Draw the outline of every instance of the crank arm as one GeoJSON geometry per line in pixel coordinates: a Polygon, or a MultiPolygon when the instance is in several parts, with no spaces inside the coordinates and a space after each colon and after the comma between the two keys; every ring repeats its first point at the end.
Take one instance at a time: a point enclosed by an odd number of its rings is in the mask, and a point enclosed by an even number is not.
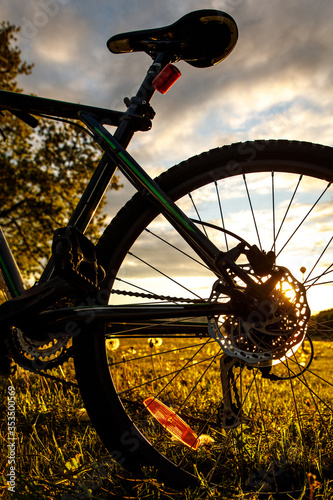
{"type": "Polygon", "coordinates": [[[25,292],[21,295],[5,302],[0,307],[0,322],[5,322],[11,325],[25,324],[30,316],[33,315],[36,319],[36,313],[63,297],[71,291],[73,290],[63,278],[56,277],[45,283],[36,285],[25,292]]]}

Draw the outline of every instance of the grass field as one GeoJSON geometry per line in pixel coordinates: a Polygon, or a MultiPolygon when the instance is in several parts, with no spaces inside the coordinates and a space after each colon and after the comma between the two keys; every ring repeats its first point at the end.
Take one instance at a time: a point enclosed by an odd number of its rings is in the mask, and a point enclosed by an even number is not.
{"type": "MultiPolygon", "coordinates": [[[[275,383],[273,392],[269,380],[259,380],[260,390],[269,395],[265,408],[261,410],[276,442],[268,448],[264,440],[257,440],[263,433],[255,419],[255,404],[248,398],[246,412],[252,418],[248,425],[248,439],[242,444],[243,470],[233,448],[237,447],[238,429],[231,430],[230,446],[223,465],[224,469],[223,493],[218,494],[204,485],[197,490],[176,491],[156,480],[152,470],[143,470],[140,477],[133,476],[111,461],[85,413],[78,388],[35,375],[19,368],[11,379],[0,378],[1,400],[1,413],[4,417],[1,422],[0,437],[3,452],[1,456],[1,492],[5,498],[54,500],[121,498],[128,499],[161,498],[193,500],[203,498],[247,499],[266,498],[259,471],[269,467],[269,455],[274,448],[280,459],[280,466],[287,457],[284,473],[290,477],[299,475],[298,460],[302,458],[302,451],[297,446],[297,422],[294,411],[289,409],[286,386],[291,381],[275,383]],[[15,493],[9,493],[6,481],[8,470],[7,445],[8,441],[7,408],[8,386],[15,387],[16,446],[15,451],[15,493]],[[284,413],[282,420],[276,412],[284,413]],[[255,468],[257,476],[250,474],[255,468]]],[[[284,498],[305,498],[327,500],[333,498],[333,456],[332,413],[324,410],[320,412],[325,421],[326,433],[322,432],[313,403],[306,392],[300,390],[300,396],[303,427],[302,431],[307,437],[308,469],[304,471],[302,491],[284,498]]],[[[182,362],[180,351],[162,362],[162,354],[166,349],[165,343],[159,348],[147,346],[156,356],[148,356],[141,368],[135,368],[134,362],[115,365],[115,379],[119,389],[132,388],[149,376],[153,380],[159,370],[166,369],[173,372],[176,365],[182,362]]],[[[193,401],[187,399],[187,411],[199,419],[205,418],[212,407],[221,397],[221,388],[213,385],[213,381],[219,376],[217,363],[206,382],[202,379],[193,401]],[[207,395],[215,393],[216,402],[207,395]]],[[[333,354],[330,343],[317,341],[315,345],[315,363],[321,375],[326,377],[331,370],[333,354]]],[[[201,366],[199,362],[197,367],[193,366],[168,396],[175,402],[191,384],[191,378],[198,374],[201,366]]],[[[128,341],[122,341],[119,347],[110,353],[114,362],[142,354],[138,343],[134,354],[128,341]]],[[[52,374],[75,383],[75,376],[72,364],[68,363],[52,374]]],[[[227,432],[216,429],[209,434],[211,438],[225,443],[227,432]]],[[[205,460],[213,453],[209,446],[204,446],[198,451],[205,460]]],[[[317,389],[323,399],[329,399],[320,383],[317,389]]],[[[141,388],[135,391],[137,402],[144,396],[141,388]]],[[[161,447],[170,448],[170,438],[166,437],[161,447]]],[[[158,391],[157,382],[151,381],[151,391],[158,391]]]]}

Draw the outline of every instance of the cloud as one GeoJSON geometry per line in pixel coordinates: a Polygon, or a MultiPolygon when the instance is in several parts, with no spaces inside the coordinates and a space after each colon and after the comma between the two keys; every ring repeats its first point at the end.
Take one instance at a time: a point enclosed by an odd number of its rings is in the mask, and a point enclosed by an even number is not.
{"type": "Polygon", "coordinates": [[[50,21],[47,29],[41,30],[38,36],[34,37],[32,44],[32,50],[36,55],[38,59],[40,67],[43,65],[50,66],[57,65],[65,71],[69,69],[73,69],[78,62],[80,66],[80,60],[84,54],[82,49],[85,44],[85,40],[92,38],[92,27],[86,19],[82,18],[78,18],[75,11],[71,9],[67,9],[59,12],[58,16],[59,22],[53,24],[50,21]],[[72,29],[74,24],[75,30],[72,29]]]}
{"type": "MultiPolygon", "coordinates": [[[[184,74],[171,93],[153,100],[157,111],[153,132],[147,138],[139,135],[136,141],[137,147],[150,158],[159,150],[161,166],[156,168],[164,168],[167,163],[164,155],[172,149],[168,165],[187,155],[215,146],[228,139],[235,140],[260,136],[302,138],[319,142],[331,143],[332,126],[329,122],[333,104],[330,89],[332,77],[331,49],[333,40],[331,25],[333,6],[328,0],[317,3],[307,0],[289,2],[285,5],[276,0],[217,0],[206,2],[205,7],[224,9],[236,18],[239,29],[239,40],[235,49],[227,59],[216,67],[205,70],[197,70],[184,63],[178,64],[184,74]]],[[[23,81],[28,91],[59,98],[123,109],[122,98],[134,92],[149,63],[149,57],[143,54],[132,54],[117,56],[108,53],[104,42],[114,33],[170,24],[190,10],[202,8],[202,2],[185,0],[181,3],[171,0],[167,2],[151,0],[112,2],[101,0],[94,2],[80,2],[76,0],[35,0],[26,4],[15,0],[4,0],[4,14],[27,30],[40,17],[34,36],[21,46],[26,60],[37,62],[34,74],[23,81]],[[47,14],[46,5],[53,5],[54,15],[47,14]]]]}
{"type": "MultiPolygon", "coordinates": [[[[130,151],[152,176],[188,157],[218,146],[242,140],[265,138],[283,138],[309,141],[333,145],[333,98],[331,87],[333,72],[332,54],[333,38],[333,2],[326,0],[315,2],[311,0],[207,0],[204,7],[225,10],[235,18],[239,29],[239,40],[235,49],[227,59],[215,67],[203,70],[194,68],[184,62],[178,64],[183,76],[165,96],[155,95],[152,104],[157,113],[151,133],[138,133],[130,146],[130,151]]],[[[123,98],[134,94],[151,61],[146,54],[111,55],[104,44],[111,35],[127,31],[168,25],[186,13],[203,7],[202,0],[143,0],[139,2],[100,0],[82,2],[78,0],[2,0],[2,17],[22,27],[19,43],[23,59],[36,64],[33,74],[19,82],[26,91],[48,97],[124,110],[123,98]]],[[[239,231],[252,243],[257,240],[249,214],[243,183],[231,178],[221,189],[225,211],[225,220],[232,230],[239,231]]],[[[329,194],[313,215],[314,225],[305,230],[306,239],[296,241],[290,252],[293,267],[298,271],[305,240],[321,248],[328,242],[332,201],[329,194]]],[[[177,266],[181,271],[176,275],[188,280],[190,276],[205,276],[206,271],[193,263],[184,265],[180,254],[169,248],[159,248],[145,236],[140,247],[150,260],[168,271],[177,266]]],[[[268,206],[264,202],[270,186],[258,175],[249,185],[264,241],[273,229],[267,223],[268,206]]],[[[316,183],[304,178],[292,212],[287,216],[291,225],[296,214],[302,217],[319,192],[316,183]]],[[[277,221],[281,221],[297,182],[278,176],[283,195],[276,195],[277,221]]],[[[206,189],[195,196],[199,210],[208,202],[203,215],[218,223],[218,215],[210,213],[214,190],[206,189]]],[[[112,202],[109,206],[110,218],[133,192],[130,187],[112,194],[112,202]]],[[[138,264],[132,261],[129,274],[139,283],[146,272],[151,275],[152,271],[140,270],[138,264]]],[[[177,236],[159,221],[159,230],[177,243],[177,236]]],[[[183,200],[182,207],[194,214],[190,200],[183,200]]],[[[287,227],[279,237],[279,244],[287,239],[287,227]]],[[[199,289],[202,283],[198,280],[195,286],[199,289]]],[[[308,269],[311,264],[308,260],[305,265],[308,269]]]]}

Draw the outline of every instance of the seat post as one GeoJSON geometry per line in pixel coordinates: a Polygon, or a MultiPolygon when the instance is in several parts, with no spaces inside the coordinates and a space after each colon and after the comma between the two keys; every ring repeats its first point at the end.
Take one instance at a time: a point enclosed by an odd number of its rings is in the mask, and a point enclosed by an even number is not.
{"type": "MultiPolygon", "coordinates": [[[[150,101],[155,91],[152,83],[154,79],[160,72],[173,58],[167,52],[158,53],[149,69],[135,97],[130,100],[130,104],[114,134],[115,139],[126,149],[133,136],[136,131],[135,122],[131,119],[131,115],[135,115],[144,116],[145,111],[145,107],[150,101]]],[[[116,170],[116,166],[111,162],[107,153],[104,153],[88,185],[70,219],[68,225],[75,227],[84,233],[92,217],[116,170]]],[[[53,257],[51,257],[40,279],[40,283],[48,280],[52,277],[54,270],[54,266],[53,257]]]]}
{"type": "Polygon", "coordinates": [[[155,58],[153,63],[150,67],[135,97],[132,97],[129,105],[120,124],[114,134],[115,139],[125,148],[127,147],[133,136],[136,130],[131,115],[137,115],[144,116],[145,112],[145,107],[148,105],[154,94],[155,90],[152,83],[155,78],[165,66],[171,62],[174,58],[168,52],[159,52],[155,58]]]}

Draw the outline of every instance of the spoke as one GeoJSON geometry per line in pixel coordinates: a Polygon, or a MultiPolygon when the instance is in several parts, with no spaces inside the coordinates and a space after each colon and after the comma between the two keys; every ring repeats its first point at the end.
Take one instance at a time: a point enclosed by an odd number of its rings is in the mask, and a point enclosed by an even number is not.
{"type": "MultiPolygon", "coordinates": [[[[309,280],[309,278],[316,267],[324,254],[330,245],[333,239],[333,235],[327,244],[318,258],[316,262],[313,266],[311,270],[304,281],[304,283],[307,283],[309,280]]],[[[325,272],[329,269],[328,267],[325,272]]],[[[317,278],[319,279],[322,275],[317,278]]],[[[314,284],[313,282],[311,286],[314,284]]],[[[332,267],[332,264],[331,265],[332,267]]]]}
{"type": "Polygon", "coordinates": [[[328,334],[330,334],[333,332],[333,328],[329,326],[325,325],[324,321],[318,324],[316,321],[311,320],[310,322],[309,320],[309,325],[314,328],[316,334],[319,331],[319,333],[327,339],[331,341],[332,341],[332,337],[328,334]],[[318,331],[318,325],[320,328],[318,331]]]}
{"type": "Polygon", "coordinates": [[[222,455],[226,455],[230,441],[232,440],[232,433],[230,433],[227,435],[226,442],[224,449],[223,447],[217,458],[210,472],[207,474],[206,479],[208,483],[211,481],[215,472],[216,468],[221,461],[222,455]]]}
{"type": "Polygon", "coordinates": [[[323,282],[317,283],[322,277],[332,272],[333,272],[333,268],[332,270],[333,264],[330,264],[322,274],[317,276],[318,277],[313,278],[310,280],[307,281],[312,281],[312,283],[307,285],[306,287],[306,291],[307,290],[313,286],[315,285],[332,284],[333,282],[333,281],[323,282]]]}
{"type": "MultiPolygon", "coordinates": [[[[216,355],[212,358],[209,364],[196,382],[195,384],[189,392],[185,399],[178,408],[176,412],[175,413],[180,416],[184,417],[186,416],[181,413],[181,411],[185,404],[208,370],[214,362],[215,361],[217,356],[221,353],[221,348],[216,355]]],[[[203,426],[200,430],[198,434],[198,440],[204,429],[208,426],[213,414],[211,413],[210,417],[204,422],[203,426]]],[[[178,464],[179,467],[184,460],[192,450],[188,449],[178,464]]],[[[155,445],[159,443],[163,438],[162,434],[160,437],[155,440],[155,445]]],[[[158,397],[156,396],[153,398],[155,399],[158,397]]],[[[210,359],[206,359],[205,361],[209,360],[210,359]]]]}
{"type": "Polygon", "coordinates": [[[222,350],[220,348],[216,355],[214,355],[211,359],[211,361],[209,357],[210,363],[209,364],[196,382],[192,389],[191,389],[186,397],[179,407],[177,413],[181,411],[181,410],[184,406],[186,402],[189,398],[202,379],[216,359],[220,354],[222,350]]]}
{"type": "MultiPolygon", "coordinates": [[[[298,377],[300,381],[300,382],[304,383],[304,384],[309,392],[311,398],[316,409],[320,419],[326,431],[325,424],[324,420],[317,403],[315,396],[325,405],[325,404],[321,399],[310,387],[306,379],[304,372],[301,373],[301,374],[303,381],[298,377]]],[[[300,368],[302,368],[297,359],[294,352],[293,351],[293,356],[295,359],[295,361],[299,367],[300,368]]]]}
{"type": "Polygon", "coordinates": [[[260,412],[262,422],[264,430],[265,437],[267,446],[269,449],[269,442],[268,435],[266,427],[266,423],[265,423],[263,411],[261,401],[261,397],[260,397],[258,385],[256,377],[259,370],[256,370],[253,375],[254,375],[254,378],[256,393],[257,398],[260,412]]]}
{"type": "MultiPolygon", "coordinates": [[[[223,214],[222,207],[219,190],[218,187],[216,180],[214,182],[217,196],[220,214],[222,226],[223,229],[225,229],[224,217],[223,214]]],[[[226,248],[227,252],[229,249],[229,247],[227,237],[227,235],[224,231],[224,233],[226,248]]]]}
{"type": "Polygon", "coordinates": [[[247,194],[247,196],[249,203],[253,220],[256,232],[257,235],[260,248],[262,251],[262,247],[259,234],[258,228],[254,212],[250,195],[247,183],[245,174],[243,174],[243,178],[247,194]]]}
{"type": "MultiPolygon", "coordinates": [[[[300,175],[296,186],[292,196],[289,203],[286,211],[282,220],[278,231],[276,235],[276,237],[274,243],[275,244],[278,237],[286,219],[296,194],[298,190],[298,188],[303,177],[303,175],[300,175]]],[[[273,245],[271,249],[272,251],[273,249],[273,245]]]]}
{"type": "MultiPolygon", "coordinates": [[[[144,359],[149,358],[152,356],[158,356],[180,351],[188,349],[199,346],[201,344],[195,343],[197,344],[193,344],[183,347],[178,347],[174,348],[164,351],[157,352],[153,354],[149,354],[133,358],[126,360],[126,362],[134,362],[144,359]]],[[[109,363],[108,366],[111,367],[121,364],[121,365],[125,364],[123,360],[115,362],[109,363]]],[[[213,343],[214,341],[213,339],[209,339],[204,345],[206,345],[209,343],[213,343]]]]}
{"type": "MultiPolygon", "coordinates": [[[[199,220],[202,224],[202,220],[198,210],[195,204],[192,196],[191,193],[188,193],[188,195],[191,201],[196,213],[199,220]]],[[[201,223],[203,231],[205,234],[208,239],[208,235],[205,227],[203,223],[202,225],[201,223]]]]}
{"type": "Polygon", "coordinates": [[[141,262],[161,275],[185,290],[190,293],[197,297],[198,299],[203,300],[203,298],[180,283],[176,280],[167,275],[161,271],[142,259],[131,252],[128,252],[128,256],[129,255],[135,258],[141,262]]]}
{"type": "MultiPolygon", "coordinates": [[[[309,390],[309,392],[316,396],[319,401],[331,411],[332,411],[332,408],[312,389],[310,387],[306,381],[302,381],[301,378],[297,377],[298,380],[309,390]]],[[[298,361],[294,361],[293,359],[289,358],[285,361],[287,362],[281,361],[281,362],[288,370],[292,375],[296,375],[297,376],[297,373],[292,370],[289,366],[288,360],[289,361],[290,361],[297,365],[298,367],[302,368],[298,361]]],[[[309,369],[306,370],[306,371],[326,384],[332,387],[333,387],[333,384],[328,381],[309,369]]],[[[304,377],[304,373],[300,374],[304,377]]]]}
{"type": "MultiPolygon", "coordinates": [[[[254,374],[255,387],[257,400],[258,401],[259,409],[261,417],[261,422],[263,427],[265,438],[267,449],[267,454],[269,454],[270,450],[270,441],[268,432],[264,416],[263,408],[262,407],[262,403],[258,386],[257,379],[256,377],[259,371],[260,370],[256,370],[254,374]]],[[[276,487],[276,475],[273,467],[273,473],[275,484],[276,487]]],[[[270,473],[267,469],[266,474],[270,473]]]]}
{"type": "MultiPolygon", "coordinates": [[[[333,387],[333,384],[331,383],[326,379],[325,379],[310,369],[308,367],[307,372],[323,382],[328,385],[332,387],[333,387]]],[[[322,401],[325,406],[331,411],[333,410],[333,408],[332,408],[326,404],[323,400],[321,400],[320,396],[312,391],[318,398],[318,399],[322,401]]]]}
{"type": "MultiPolygon", "coordinates": [[[[298,407],[294,390],[293,381],[294,380],[290,379],[290,386],[295,410],[298,424],[299,426],[300,434],[303,446],[303,453],[305,452],[306,448],[302,423],[300,418],[299,411],[298,407]]],[[[287,368],[290,374],[289,362],[288,364],[288,359],[286,360],[287,364],[287,368]]]]}
{"type": "Polygon", "coordinates": [[[328,183],[327,187],[325,189],[321,194],[302,220],[293,232],[280,250],[277,256],[281,254],[281,253],[284,249],[289,243],[293,237],[297,232],[299,229],[303,224],[315,207],[316,207],[320,200],[324,195],[329,188],[331,184],[332,183],[328,183]]]}
{"type": "MultiPolygon", "coordinates": [[[[184,255],[206,269],[209,269],[209,267],[202,262],[201,262],[193,257],[187,253],[183,251],[178,247],[177,247],[158,235],[151,231],[146,228],[145,231],[161,241],[180,253],[184,255]]],[[[200,222],[202,222],[201,220],[200,218],[200,222]]]]}
{"type": "Polygon", "coordinates": [[[276,253],[276,229],[275,210],[275,193],[274,176],[274,172],[273,170],[271,174],[272,190],[272,214],[273,234],[273,246],[274,256],[276,253]]]}
{"type": "MultiPolygon", "coordinates": [[[[236,384],[239,378],[240,379],[241,395],[241,404],[237,417],[241,416],[243,410],[242,409],[243,405],[246,401],[249,396],[252,386],[254,382],[255,374],[254,376],[251,383],[246,392],[246,394],[243,401],[242,400],[242,374],[246,366],[247,365],[243,365],[240,369],[239,373],[235,379],[232,385],[236,385],[236,384]]],[[[225,449],[220,452],[211,471],[207,474],[207,480],[209,481],[211,480],[216,469],[216,468],[220,462],[222,457],[226,452],[227,446],[225,446],[225,449]]],[[[231,431],[228,435],[227,440],[227,444],[232,439],[232,435],[231,431]]],[[[228,394],[230,393],[231,389],[231,387],[229,387],[228,394]]],[[[241,453],[243,453],[243,449],[242,447],[241,453]]],[[[223,404],[224,399],[223,397],[222,402],[223,404]]],[[[241,425],[242,427],[242,422],[241,425]]]]}
{"type": "MultiPolygon", "coordinates": [[[[189,364],[199,353],[209,342],[209,340],[207,340],[198,350],[185,364],[181,369],[166,375],[157,378],[161,379],[165,378],[170,375],[174,375],[171,380],[169,380],[165,386],[154,396],[154,400],[158,398],[163,391],[171,384],[178,375],[178,374],[184,370],[189,368],[193,368],[193,365],[188,366],[189,364]]],[[[213,355],[212,357],[208,358],[205,359],[196,364],[196,366],[201,363],[206,361],[214,357],[213,355]]],[[[151,383],[155,381],[153,380],[141,385],[147,385],[147,383],[151,383]]],[[[118,393],[118,395],[122,394],[125,392],[129,392],[127,391],[123,391],[120,393],[118,393]]],[[[141,415],[144,410],[144,407],[139,414],[141,415]]],[[[136,388],[131,388],[134,389],[136,388]]]]}
{"type": "MultiPolygon", "coordinates": [[[[178,374],[185,370],[189,368],[193,368],[193,365],[188,366],[189,364],[200,351],[206,344],[205,342],[193,356],[186,361],[185,365],[178,370],[168,373],[147,381],[143,383],[125,390],[118,392],[119,396],[124,394],[130,392],[147,385],[170,376],[174,375],[170,381],[166,384],[154,398],[155,399],[171,384],[178,374]]],[[[196,366],[213,358],[214,356],[209,357],[196,363],[195,367],[196,366]]]]}
{"type": "MultiPolygon", "coordinates": [[[[307,291],[310,287],[315,286],[329,285],[333,285],[333,280],[329,281],[322,281],[318,283],[317,281],[323,276],[326,274],[324,272],[323,275],[316,278],[313,284],[309,285],[308,284],[305,288],[307,291]]],[[[331,264],[330,268],[332,266],[331,264]]]]}
{"type": "MultiPolygon", "coordinates": [[[[240,430],[242,438],[242,443],[244,443],[244,432],[243,417],[242,419],[243,413],[243,406],[245,403],[250,394],[252,386],[255,381],[256,375],[254,375],[250,384],[243,399],[243,389],[242,376],[246,365],[243,365],[237,378],[234,382],[235,385],[237,380],[239,377],[240,383],[240,407],[236,417],[240,417],[241,421],[240,425],[241,429],[240,430]]],[[[242,470],[243,472],[244,464],[244,446],[241,446],[241,458],[242,470]]]]}

